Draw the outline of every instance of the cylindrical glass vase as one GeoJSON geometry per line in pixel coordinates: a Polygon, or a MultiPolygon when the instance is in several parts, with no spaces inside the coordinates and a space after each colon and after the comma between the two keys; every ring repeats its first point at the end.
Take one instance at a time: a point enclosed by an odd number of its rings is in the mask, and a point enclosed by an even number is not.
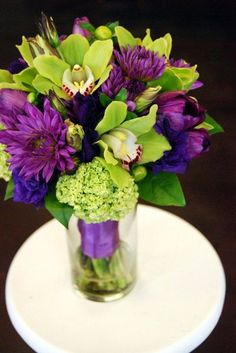
{"type": "Polygon", "coordinates": [[[88,299],[103,302],[113,301],[122,297],[132,289],[135,283],[136,277],[136,240],[137,236],[136,209],[119,221],[109,220],[105,222],[89,224],[82,220],[74,216],[71,218],[67,235],[73,286],[78,292],[88,299]]]}

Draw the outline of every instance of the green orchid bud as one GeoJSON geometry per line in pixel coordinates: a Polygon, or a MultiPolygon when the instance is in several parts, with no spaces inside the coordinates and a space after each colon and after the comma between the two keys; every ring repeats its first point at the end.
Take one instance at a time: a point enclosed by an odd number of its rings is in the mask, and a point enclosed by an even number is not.
{"type": "Polygon", "coordinates": [[[53,55],[58,56],[58,52],[48,44],[48,42],[39,35],[35,36],[37,37],[33,37],[27,38],[27,41],[29,45],[31,53],[33,58],[35,58],[41,55],[53,55]]]}
{"type": "Polygon", "coordinates": [[[96,28],[95,33],[95,37],[100,40],[104,40],[112,38],[112,31],[106,26],[103,25],[96,28]]]}
{"type": "Polygon", "coordinates": [[[50,102],[53,107],[54,108],[65,118],[66,118],[68,114],[67,115],[67,110],[62,100],[58,97],[54,91],[50,90],[49,92],[49,96],[48,97],[50,102]]]}
{"type": "Polygon", "coordinates": [[[156,86],[158,87],[149,87],[140,95],[135,99],[136,107],[136,111],[139,112],[143,111],[145,109],[152,104],[152,103],[156,98],[158,94],[158,93],[161,89],[161,86],[156,86]]]}
{"type": "Polygon", "coordinates": [[[137,182],[143,180],[147,175],[147,169],[143,166],[137,166],[132,169],[132,175],[135,181],[137,182]]]}
{"type": "Polygon", "coordinates": [[[80,151],[82,148],[82,142],[84,135],[84,131],[82,126],[81,125],[72,123],[68,118],[65,122],[68,127],[66,137],[68,144],[72,147],[77,151],[80,151]]]}
{"type": "Polygon", "coordinates": [[[41,21],[39,24],[39,30],[41,35],[44,39],[48,41],[48,42],[53,48],[57,48],[60,44],[60,42],[58,34],[53,20],[52,17],[47,17],[42,11],[41,17],[41,21]]]}
{"type": "Polygon", "coordinates": [[[32,104],[33,104],[37,102],[38,94],[34,92],[30,92],[32,93],[29,93],[27,97],[27,101],[32,104]]]}

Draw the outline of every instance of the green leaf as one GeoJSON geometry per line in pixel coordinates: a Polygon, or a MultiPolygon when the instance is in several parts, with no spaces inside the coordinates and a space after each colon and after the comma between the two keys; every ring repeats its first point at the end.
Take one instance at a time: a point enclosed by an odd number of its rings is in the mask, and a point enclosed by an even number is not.
{"type": "Polygon", "coordinates": [[[7,185],[6,192],[5,191],[4,201],[5,201],[12,198],[13,197],[14,187],[15,186],[13,180],[14,179],[10,179],[7,185]]]}
{"type": "Polygon", "coordinates": [[[125,103],[117,101],[112,101],[108,106],[105,111],[104,117],[102,119],[98,124],[95,130],[101,135],[110,130],[118,126],[125,120],[127,112],[127,106],[125,103]]]}
{"type": "Polygon", "coordinates": [[[102,92],[99,96],[99,100],[101,104],[103,107],[107,107],[112,101],[112,99],[105,94],[103,93],[102,92]]]}
{"type": "Polygon", "coordinates": [[[139,196],[144,200],[160,206],[185,206],[186,202],[184,196],[178,177],[174,174],[161,172],[157,174],[152,174],[149,170],[147,177],[139,182],[138,181],[139,196]]]}
{"type": "Polygon", "coordinates": [[[119,27],[119,21],[114,21],[116,22],[108,23],[106,25],[112,32],[113,34],[115,29],[118,25],[119,27]]]}
{"type": "Polygon", "coordinates": [[[126,88],[122,88],[115,97],[115,100],[118,101],[126,102],[127,98],[127,90],[126,88]]]}
{"type": "Polygon", "coordinates": [[[148,114],[148,115],[137,118],[130,120],[124,122],[120,127],[127,129],[133,133],[137,137],[141,135],[145,134],[151,130],[156,121],[157,106],[156,104],[152,106],[151,107],[148,114]]]}
{"type": "Polygon", "coordinates": [[[70,206],[66,204],[60,203],[56,197],[55,190],[55,185],[53,185],[49,190],[48,194],[46,195],[45,202],[45,206],[46,208],[51,214],[54,217],[62,224],[67,228],[68,228],[68,224],[71,217],[73,213],[73,208],[70,206]]]}
{"type": "Polygon", "coordinates": [[[32,82],[36,76],[37,74],[37,70],[35,68],[29,67],[31,68],[27,68],[20,72],[20,73],[13,75],[13,80],[17,83],[23,84],[27,86],[32,86],[32,82]]]}
{"type": "Polygon", "coordinates": [[[23,35],[22,40],[22,44],[20,45],[16,45],[16,46],[24,60],[26,61],[29,66],[34,66],[33,63],[33,57],[30,48],[29,44],[26,38],[23,35]]]}
{"type": "Polygon", "coordinates": [[[6,70],[0,69],[0,82],[4,82],[11,83],[13,82],[12,75],[8,70],[6,70]]]}
{"type": "Polygon", "coordinates": [[[181,90],[183,89],[183,85],[181,79],[170,69],[166,69],[166,70],[160,78],[156,80],[148,82],[147,86],[150,87],[162,86],[162,92],[171,91],[176,91],[181,90]]]}
{"type": "Polygon", "coordinates": [[[60,59],[55,56],[45,55],[41,55],[43,56],[36,57],[33,62],[35,67],[41,76],[42,76],[48,79],[60,87],[62,86],[62,80],[64,72],[67,69],[71,67],[66,63],[60,59]]]}
{"type": "Polygon", "coordinates": [[[137,114],[136,114],[133,112],[127,111],[126,121],[137,118],[138,117],[137,114]]]}
{"type": "Polygon", "coordinates": [[[89,49],[86,53],[84,57],[83,66],[87,65],[92,71],[95,81],[99,79],[102,75],[110,61],[112,55],[113,47],[113,43],[111,39],[107,39],[109,40],[97,40],[91,45],[89,49]]]}
{"type": "Polygon", "coordinates": [[[209,124],[214,128],[209,131],[209,133],[210,135],[222,132],[224,132],[224,131],[223,127],[214,120],[210,115],[206,114],[205,115],[206,117],[205,122],[209,124]]]}
{"type": "Polygon", "coordinates": [[[55,92],[58,97],[63,99],[68,100],[69,97],[65,94],[63,90],[48,79],[38,74],[32,82],[33,87],[40,93],[44,94],[44,95],[48,94],[50,90],[55,92]]]}
{"type": "Polygon", "coordinates": [[[131,177],[130,176],[130,175],[126,170],[121,167],[117,165],[115,165],[115,166],[106,162],[103,158],[99,157],[95,157],[95,159],[99,160],[109,172],[114,183],[121,188],[123,188],[128,185],[129,182],[131,177]]]}
{"type": "Polygon", "coordinates": [[[95,143],[101,148],[103,156],[106,162],[113,165],[117,165],[118,163],[118,162],[114,157],[112,152],[108,150],[110,149],[109,148],[108,146],[104,141],[100,140],[95,143]]]}
{"type": "Polygon", "coordinates": [[[197,67],[197,65],[194,66],[185,68],[173,67],[170,70],[181,80],[183,87],[184,90],[186,90],[190,89],[193,83],[198,79],[199,75],[196,71],[197,67]]]}
{"type": "Polygon", "coordinates": [[[71,34],[64,40],[63,41],[60,46],[60,49],[66,62],[72,66],[76,65],[77,64],[81,65],[83,62],[84,57],[85,53],[89,50],[89,43],[87,39],[83,36],[79,34],[71,34]]]}
{"type": "Polygon", "coordinates": [[[80,27],[89,31],[90,32],[94,33],[95,32],[95,28],[91,23],[83,22],[85,23],[80,23],[80,27]]]}
{"type": "Polygon", "coordinates": [[[149,132],[139,137],[137,143],[141,144],[143,149],[141,160],[138,164],[144,164],[149,162],[153,162],[161,158],[162,157],[164,152],[169,150],[172,148],[171,147],[168,141],[164,136],[159,134],[153,129],[152,128],[149,132]]]}
{"type": "Polygon", "coordinates": [[[119,26],[115,27],[115,33],[117,37],[120,48],[123,47],[127,48],[129,46],[132,48],[137,45],[137,39],[133,37],[133,35],[127,30],[123,27],[122,26],[119,26]]]}

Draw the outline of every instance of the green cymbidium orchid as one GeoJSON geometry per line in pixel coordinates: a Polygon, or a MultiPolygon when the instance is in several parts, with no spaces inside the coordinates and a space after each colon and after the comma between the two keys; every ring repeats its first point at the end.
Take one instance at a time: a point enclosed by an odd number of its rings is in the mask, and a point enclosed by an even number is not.
{"type": "Polygon", "coordinates": [[[78,92],[83,95],[88,95],[92,92],[95,85],[95,82],[93,74],[90,68],[89,68],[86,64],[84,68],[79,65],[75,64],[72,70],[68,69],[64,71],[62,82],[62,86],[63,90],[68,96],[72,97],[78,92]]]}
{"type": "Polygon", "coordinates": [[[116,128],[111,130],[108,134],[104,134],[101,138],[102,141],[105,142],[112,151],[115,158],[122,160],[122,165],[124,169],[128,170],[131,163],[137,162],[141,159],[142,151],[141,145],[136,143],[138,138],[131,132],[127,129],[123,128],[116,128]]]}
{"type": "Polygon", "coordinates": [[[86,38],[78,34],[72,34],[62,41],[59,46],[55,49],[49,46],[47,41],[39,35],[34,38],[27,39],[23,37],[21,46],[16,46],[29,67],[18,74],[12,76],[2,71],[2,75],[6,79],[0,80],[2,88],[22,89],[29,92],[34,91],[48,95],[50,90],[54,91],[59,98],[70,99],[78,92],[84,95],[92,93],[107,79],[112,68],[109,64],[113,50],[113,43],[111,39],[105,40],[96,40],[91,46],[86,38]]]}

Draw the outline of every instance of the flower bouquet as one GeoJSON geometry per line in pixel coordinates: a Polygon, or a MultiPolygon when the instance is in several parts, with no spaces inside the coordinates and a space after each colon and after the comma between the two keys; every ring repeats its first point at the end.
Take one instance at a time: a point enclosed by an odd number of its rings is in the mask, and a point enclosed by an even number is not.
{"type": "Polygon", "coordinates": [[[126,29],[115,22],[95,28],[86,17],[75,19],[72,34],[59,36],[53,20],[43,14],[38,28],[40,33],[30,38],[22,37],[22,44],[17,46],[21,57],[10,64],[7,70],[0,70],[0,177],[8,181],[5,199],[13,197],[13,201],[31,204],[37,207],[45,206],[49,212],[69,230],[68,236],[72,239],[69,245],[71,257],[74,284],[91,299],[102,300],[114,299],[129,291],[135,281],[135,207],[139,198],[157,205],[168,205],[185,206],[185,200],[177,175],[185,172],[191,160],[208,151],[210,143],[210,135],[222,131],[221,126],[209,116],[189,92],[202,86],[196,65],[191,65],[182,59],[175,60],[171,55],[172,39],[170,33],[153,40],[149,28],[143,38],[136,38],[126,29]]]}

